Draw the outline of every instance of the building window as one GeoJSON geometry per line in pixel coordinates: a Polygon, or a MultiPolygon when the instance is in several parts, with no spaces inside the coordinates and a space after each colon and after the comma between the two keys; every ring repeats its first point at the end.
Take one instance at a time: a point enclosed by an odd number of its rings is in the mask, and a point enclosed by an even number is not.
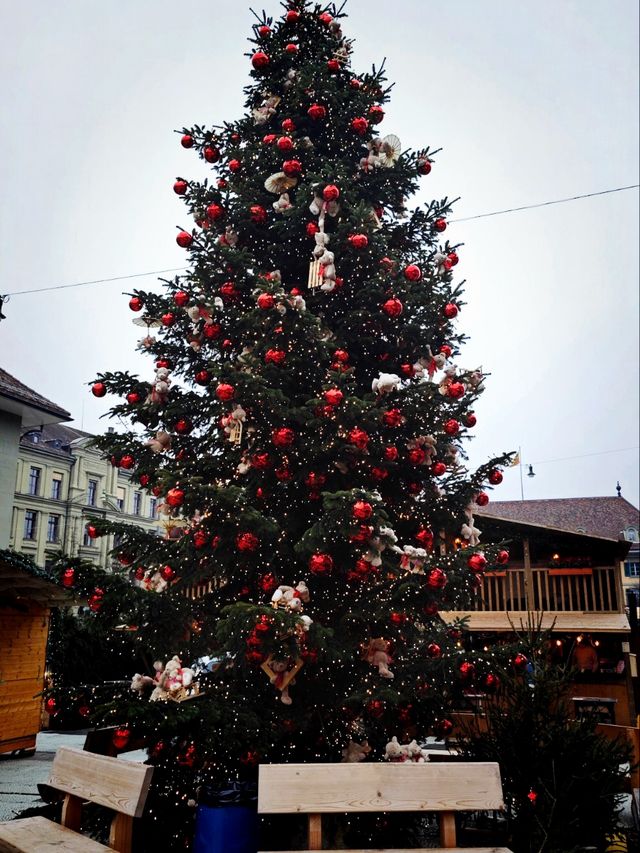
{"type": "Polygon", "coordinates": [[[634,542],[638,542],[640,537],[639,538],[639,533],[637,529],[633,527],[627,527],[623,532],[624,537],[627,541],[634,542]]]}
{"type": "Polygon", "coordinates": [[[124,512],[125,508],[125,504],[126,492],[124,488],[118,487],[118,490],[116,499],[116,503],[119,511],[124,512]]]}
{"type": "Polygon", "coordinates": [[[23,538],[26,540],[33,540],[36,538],[37,528],[37,511],[25,510],[24,529],[23,538]]]}
{"type": "Polygon", "coordinates": [[[133,515],[141,515],[142,496],[141,492],[135,491],[133,497],[133,515]]]}
{"type": "Polygon", "coordinates": [[[98,483],[98,481],[94,479],[88,479],[87,502],[89,506],[96,506],[98,483]]]}
{"type": "Polygon", "coordinates": [[[90,537],[88,532],[85,527],[83,538],[83,547],[96,547],[96,540],[90,537]]]}
{"type": "Polygon", "coordinates": [[[52,488],[51,495],[52,499],[57,500],[62,500],[62,478],[53,478],[52,483],[52,488]]]}
{"type": "Polygon", "coordinates": [[[39,495],[39,489],[40,481],[41,469],[35,467],[31,467],[29,477],[29,494],[34,496],[39,495]]]}
{"type": "Polygon", "coordinates": [[[54,543],[59,541],[60,523],[60,516],[56,515],[49,515],[47,530],[47,543],[54,543]]]}
{"type": "Polygon", "coordinates": [[[625,562],[624,569],[625,577],[630,578],[640,578],[640,562],[625,562]]]}
{"type": "Polygon", "coordinates": [[[157,499],[151,496],[150,500],[149,513],[149,518],[153,519],[157,518],[157,499]]]}

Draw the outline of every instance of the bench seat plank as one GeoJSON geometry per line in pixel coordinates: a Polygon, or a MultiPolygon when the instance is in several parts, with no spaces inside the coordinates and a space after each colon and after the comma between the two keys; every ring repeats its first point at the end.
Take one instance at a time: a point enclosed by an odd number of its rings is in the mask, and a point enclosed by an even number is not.
{"type": "MultiPolygon", "coordinates": [[[[390,848],[347,849],[339,852],[341,853],[513,853],[508,848],[498,847],[468,848],[457,848],[390,848]]],[[[274,851],[271,853],[314,853],[308,849],[295,851],[274,851]]],[[[331,851],[319,851],[319,853],[331,853],[331,851]]]]}
{"type": "Polygon", "coordinates": [[[504,805],[498,764],[488,762],[468,763],[449,763],[421,764],[404,763],[394,764],[373,763],[353,764],[262,764],[259,769],[258,813],[334,813],[407,811],[461,811],[504,810],[504,805]]]}
{"type": "Polygon", "coordinates": [[[59,853],[63,851],[67,853],[105,853],[109,848],[89,838],[76,833],[43,817],[36,817],[20,819],[0,823],[0,853],[59,853]]]}

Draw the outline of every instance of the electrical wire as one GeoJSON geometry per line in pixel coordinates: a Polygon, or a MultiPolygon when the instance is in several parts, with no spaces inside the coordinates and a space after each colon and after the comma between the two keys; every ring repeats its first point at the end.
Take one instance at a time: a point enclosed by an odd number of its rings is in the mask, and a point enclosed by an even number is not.
{"type": "Polygon", "coordinates": [[[578,455],[547,460],[528,462],[526,464],[536,465],[549,464],[564,461],[584,458],[602,455],[625,452],[639,449],[639,446],[602,451],[578,455]]]}
{"type": "MultiPolygon", "coordinates": [[[[635,184],[591,193],[577,195],[570,197],[515,207],[452,220],[449,220],[450,224],[464,222],[548,206],[625,191],[639,188],[640,184],[635,184]]],[[[186,271],[187,267],[176,268],[159,270],[80,282],[12,292],[5,294],[1,297],[7,301],[8,297],[37,293],[125,280],[162,274],[170,272],[177,272],[186,271]]]]}

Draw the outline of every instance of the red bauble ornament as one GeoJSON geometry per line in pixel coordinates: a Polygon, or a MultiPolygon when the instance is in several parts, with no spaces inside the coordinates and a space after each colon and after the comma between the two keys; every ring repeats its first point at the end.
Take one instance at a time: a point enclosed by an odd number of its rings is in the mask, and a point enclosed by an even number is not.
{"type": "Polygon", "coordinates": [[[498,469],[493,469],[489,474],[488,480],[490,484],[495,485],[499,485],[503,480],[503,476],[502,472],[498,469]]]}
{"type": "Polygon", "coordinates": [[[513,666],[517,671],[521,672],[525,670],[529,662],[527,657],[521,653],[517,653],[512,662],[513,666]]]}
{"type": "Polygon", "coordinates": [[[216,339],[220,336],[222,332],[222,328],[220,324],[216,323],[205,325],[203,332],[204,337],[208,339],[216,339]]]}
{"type": "Polygon", "coordinates": [[[291,177],[298,177],[302,172],[302,165],[300,161],[296,159],[292,159],[283,162],[282,166],[282,170],[286,176],[291,177]]]}
{"type": "Polygon", "coordinates": [[[92,524],[88,524],[85,529],[86,529],[87,534],[91,539],[95,539],[102,535],[102,534],[98,532],[97,528],[92,524]]]}
{"type": "Polygon", "coordinates": [[[201,370],[196,373],[194,378],[196,383],[202,386],[206,386],[209,382],[211,377],[207,370],[201,370]]]}
{"type": "Polygon", "coordinates": [[[404,271],[404,275],[407,280],[415,282],[420,280],[422,276],[421,268],[414,264],[410,264],[405,267],[404,271]]]}
{"type": "Polygon", "coordinates": [[[190,301],[190,297],[188,293],[184,291],[180,290],[175,293],[173,297],[174,304],[179,307],[186,307],[190,301]]]}
{"type": "Polygon", "coordinates": [[[447,224],[443,218],[438,218],[434,223],[434,227],[437,232],[442,232],[446,230],[447,224]]]}
{"type": "Polygon", "coordinates": [[[352,508],[352,516],[360,520],[364,520],[370,518],[373,512],[373,506],[368,502],[360,500],[360,501],[355,502],[352,508]]]}
{"type": "Polygon", "coordinates": [[[307,113],[312,120],[321,120],[326,118],[327,114],[327,110],[323,105],[317,104],[313,104],[308,109],[307,113]]]}
{"type": "Polygon", "coordinates": [[[459,671],[463,679],[467,681],[474,679],[476,669],[474,664],[470,662],[465,661],[460,664],[459,671]]]}
{"type": "Polygon", "coordinates": [[[175,423],[175,428],[176,432],[182,435],[189,434],[193,429],[193,424],[190,419],[186,418],[181,418],[175,423]]]}
{"type": "Polygon", "coordinates": [[[332,571],[334,563],[332,558],[329,554],[321,553],[316,553],[311,556],[309,560],[309,569],[314,574],[327,574],[332,571]]]}
{"type": "Polygon", "coordinates": [[[451,356],[453,351],[451,347],[445,344],[443,344],[440,348],[439,352],[445,355],[445,356],[448,360],[451,356]]]}
{"type": "Polygon", "coordinates": [[[131,405],[135,405],[140,402],[141,398],[140,394],[136,392],[129,392],[126,396],[127,402],[131,405]]]}
{"type": "Polygon", "coordinates": [[[441,461],[435,461],[431,467],[431,471],[434,476],[441,476],[445,474],[447,469],[446,468],[446,464],[441,461]]]}
{"type": "Polygon", "coordinates": [[[135,460],[133,456],[129,454],[126,454],[121,457],[120,462],[118,466],[126,470],[129,470],[135,466],[135,460]]]}
{"type": "Polygon", "coordinates": [[[507,564],[509,560],[509,550],[500,550],[496,557],[496,562],[501,565],[507,564]]]}
{"type": "Polygon", "coordinates": [[[350,541],[357,542],[368,542],[373,535],[374,531],[374,527],[369,525],[359,525],[357,531],[350,536],[350,541]]]}
{"type": "Polygon", "coordinates": [[[305,484],[310,488],[319,488],[325,485],[327,479],[326,475],[322,473],[310,472],[305,479],[305,484]]]}
{"type": "Polygon", "coordinates": [[[281,137],[277,140],[276,145],[279,150],[283,152],[287,152],[291,151],[294,147],[294,143],[291,137],[286,135],[281,137]]]}
{"type": "Polygon", "coordinates": [[[281,127],[284,132],[288,134],[293,132],[296,128],[295,124],[293,120],[288,118],[281,123],[281,127]]]}
{"type": "Polygon", "coordinates": [[[340,190],[336,185],[332,184],[328,184],[323,190],[322,194],[325,201],[334,201],[338,199],[340,195],[340,190]]]}
{"type": "Polygon", "coordinates": [[[427,575],[427,585],[433,589],[443,589],[447,583],[447,575],[441,568],[432,568],[427,575]]]}
{"type": "Polygon", "coordinates": [[[464,395],[466,390],[464,384],[460,382],[452,382],[447,388],[447,396],[448,396],[454,399],[459,399],[464,395]]]}
{"type": "Polygon", "coordinates": [[[374,105],[370,107],[368,114],[370,121],[375,124],[379,123],[383,120],[385,113],[381,106],[377,105],[374,105]]]}
{"type": "Polygon", "coordinates": [[[225,215],[225,209],[222,205],[215,203],[211,203],[206,209],[207,218],[213,222],[222,219],[225,215]]]}
{"type": "Polygon", "coordinates": [[[235,389],[233,385],[226,383],[221,383],[216,387],[215,394],[218,399],[222,401],[227,401],[232,399],[235,395],[235,389]]]}
{"type": "Polygon", "coordinates": [[[348,241],[353,248],[360,250],[366,248],[368,245],[368,239],[367,235],[360,233],[356,233],[358,234],[353,234],[348,237],[348,241]]]}
{"type": "Polygon", "coordinates": [[[210,163],[214,163],[219,161],[221,156],[219,149],[212,146],[206,146],[203,151],[203,156],[206,162],[210,163]]]}
{"type": "Polygon", "coordinates": [[[318,232],[319,234],[319,229],[318,225],[314,222],[308,222],[306,226],[306,232],[309,237],[314,237],[318,232]]]}
{"type": "Polygon", "coordinates": [[[488,693],[495,693],[500,685],[500,680],[498,676],[493,673],[488,673],[485,677],[483,681],[483,686],[484,690],[488,693]]]}
{"type": "Polygon", "coordinates": [[[330,24],[333,19],[331,15],[327,12],[324,12],[319,15],[318,20],[322,23],[326,25],[330,24]]]}
{"type": "Polygon", "coordinates": [[[182,505],[185,497],[185,492],[181,489],[176,487],[171,489],[167,492],[166,499],[167,504],[172,507],[178,507],[182,505]]]}
{"type": "Polygon", "coordinates": [[[262,51],[258,51],[252,55],[251,61],[254,69],[259,70],[269,65],[270,59],[268,55],[262,51]]]}
{"type": "Polygon", "coordinates": [[[447,258],[452,267],[456,265],[459,261],[459,257],[456,253],[452,251],[452,252],[448,253],[447,258]]]}
{"type": "Polygon", "coordinates": [[[364,117],[355,117],[351,122],[351,128],[359,135],[363,135],[368,131],[369,124],[368,120],[364,117]]]}
{"type": "Polygon", "coordinates": [[[390,622],[394,625],[398,626],[404,624],[407,620],[407,615],[401,612],[393,611],[389,615],[390,622]]]}
{"type": "Polygon", "coordinates": [[[485,570],[487,565],[487,561],[483,554],[478,553],[471,555],[468,559],[467,564],[471,570],[475,573],[480,573],[485,570]]]}
{"type": "Polygon", "coordinates": [[[240,756],[240,762],[246,766],[253,767],[257,765],[259,761],[259,753],[256,751],[247,751],[240,756]]]}
{"type": "Polygon", "coordinates": [[[193,535],[193,541],[195,549],[200,549],[206,546],[209,540],[208,535],[205,531],[201,530],[196,530],[193,535]]]}
{"type": "Polygon", "coordinates": [[[260,309],[265,310],[269,310],[274,307],[275,301],[274,297],[268,293],[261,293],[257,299],[257,304],[260,309]]]}
{"type": "Polygon", "coordinates": [[[365,450],[370,439],[368,434],[363,430],[356,427],[349,432],[348,437],[348,442],[361,450],[365,450]]]}
{"type": "Polygon", "coordinates": [[[167,312],[161,316],[161,320],[162,324],[166,327],[170,327],[174,324],[176,319],[175,315],[171,312],[167,312]]]}
{"type": "Polygon", "coordinates": [[[133,296],[129,302],[129,306],[132,311],[136,312],[140,311],[144,307],[144,303],[141,298],[137,296],[133,296]]]}
{"type": "Polygon", "coordinates": [[[270,145],[276,142],[277,136],[276,134],[268,134],[263,137],[262,142],[266,145],[270,145]]]}
{"type": "Polygon", "coordinates": [[[226,180],[220,177],[217,181],[216,186],[221,190],[226,189],[228,185],[226,180]]]}
{"type": "Polygon", "coordinates": [[[454,319],[457,315],[459,310],[457,306],[453,303],[447,303],[444,307],[443,312],[445,316],[449,319],[454,319]]]}
{"type": "Polygon", "coordinates": [[[431,162],[426,158],[423,157],[418,160],[418,173],[423,175],[427,175],[431,172],[432,166],[431,162]]]}
{"type": "Polygon", "coordinates": [[[271,436],[272,442],[276,447],[283,447],[290,446],[295,441],[295,433],[293,429],[285,427],[274,429],[271,436]]]}
{"type": "Polygon", "coordinates": [[[342,349],[339,349],[334,352],[333,356],[334,360],[340,363],[347,363],[349,359],[349,353],[342,349]]]}
{"type": "Polygon", "coordinates": [[[532,805],[533,807],[534,805],[535,807],[538,796],[538,794],[532,787],[527,795],[528,799],[532,805]]]}
{"type": "Polygon", "coordinates": [[[175,577],[175,572],[173,568],[169,565],[165,565],[162,569],[160,573],[162,577],[165,581],[169,581],[175,577]]]}
{"type": "Polygon", "coordinates": [[[484,492],[480,492],[475,496],[475,501],[477,505],[482,507],[486,506],[489,502],[489,496],[484,492]]]}
{"type": "Polygon", "coordinates": [[[403,303],[396,297],[392,297],[385,302],[382,306],[382,310],[390,317],[394,318],[402,314],[403,308],[403,303]]]}
{"type": "Polygon", "coordinates": [[[295,23],[299,20],[300,16],[299,12],[295,10],[289,10],[286,15],[285,18],[286,23],[291,24],[295,23]]]}
{"type": "Polygon", "coordinates": [[[407,490],[410,495],[415,496],[419,494],[423,491],[423,485],[419,482],[410,482],[407,486],[407,490]]]}
{"type": "Polygon", "coordinates": [[[268,349],[264,356],[265,363],[272,363],[279,366],[283,364],[286,358],[286,352],[281,350],[273,349],[268,349]]]}
{"type": "Polygon", "coordinates": [[[68,568],[64,570],[62,577],[62,583],[64,587],[68,588],[72,587],[75,581],[75,568],[68,568]]]}
{"type": "Polygon", "coordinates": [[[228,168],[232,173],[236,173],[240,171],[242,165],[240,160],[236,159],[233,159],[228,162],[228,168]]]}
{"type": "Polygon", "coordinates": [[[130,730],[125,726],[117,728],[112,737],[112,742],[115,748],[119,750],[123,750],[129,742],[131,735],[130,730]]]}
{"type": "Polygon", "coordinates": [[[341,67],[340,63],[337,59],[332,59],[327,62],[327,69],[332,73],[336,73],[340,71],[341,67]]]}
{"type": "Polygon", "coordinates": [[[453,730],[454,726],[452,722],[447,719],[443,719],[434,724],[434,730],[440,739],[449,736],[453,730]]]}
{"type": "Polygon", "coordinates": [[[188,248],[193,242],[193,236],[189,233],[185,231],[180,231],[176,237],[176,241],[179,246],[183,248],[188,248]]]}
{"type": "Polygon", "coordinates": [[[424,449],[419,447],[409,450],[408,457],[412,464],[417,465],[421,464],[425,461],[426,453],[424,449]]]}
{"type": "Polygon", "coordinates": [[[244,552],[255,552],[259,545],[259,540],[257,536],[250,532],[242,532],[237,535],[236,540],[236,546],[239,551],[244,552]]]}
{"type": "Polygon", "coordinates": [[[88,604],[89,608],[92,612],[97,612],[101,609],[103,601],[102,601],[104,594],[104,590],[99,588],[95,588],[93,593],[89,596],[88,600],[88,604]]]}
{"type": "Polygon", "coordinates": [[[91,391],[94,396],[99,398],[105,396],[107,392],[106,385],[102,382],[95,382],[92,386],[91,391]]]}
{"type": "Polygon", "coordinates": [[[263,224],[267,219],[267,212],[263,206],[255,204],[250,207],[250,217],[253,222],[257,224],[263,224]]]}
{"type": "Polygon", "coordinates": [[[285,47],[285,52],[290,55],[293,55],[297,53],[299,49],[297,45],[294,43],[288,43],[285,47]]]}
{"type": "Polygon", "coordinates": [[[141,581],[144,579],[146,571],[144,567],[140,566],[135,569],[134,573],[134,577],[136,580],[141,581]]]}
{"type": "Polygon", "coordinates": [[[172,364],[170,360],[166,358],[159,358],[156,362],[156,368],[159,369],[164,368],[168,369],[172,369],[172,364]]]}
{"type": "Polygon", "coordinates": [[[418,543],[427,550],[429,550],[433,547],[434,537],[433,532],[428,528],[422,528],[416,533],[415,538],[418,543]]]}
{"type": "Polygon", "coordinates": [[[266,25],[262,25],[257,28],[257,32],[260,38],[266,38],[270,36],[271,32],[271,28],[266,25]]]}
{"type": "Polygon", "coordinates": [[[220,288],[220,294],[224,301],[231,301],[235,299],[238,295],[238,291],[234,283],[229,281],[224,283],[220,288]]]}
{"type": "Polygon", "coordinates": [[[389,473],[385,468],[377,466],[372,467],[370,472],[371,476],[375,481],[380,482],[384,480],[388,477],[389,473]]]}
{"type": "Polygon", "coordinates": [[[458,421],[454,419],[450,419],[445,422],[444,426],[444,430],[446,434],[452,436],[456,435],[459,431],[460,425],[458,421]]]}
{"type": "Polygon", "coordinates": [[[423,612],[428,616],[433,616],[437,615],[439,611],[436,602],[430,602],[425,604],[423,608],[423,612]]]}
{"type": "Polygon", "coordinates": [[[193,147],[194,141],[192,135],[186,134],[181,137],[181,143],[182,147],[187,148],[187,149],[193,147]]]}
{"type": "Polygon", "coordinates": [[[439,659],[442,655],[442,651],[441,646],[434,642],[432,642],[427,645],[425,652],[426,651],[427,656],[433,659],[439,659]]]}
{"type": "Polygon", "coordinates": [[[323,395],[328,404],[335,406],[339,405],[342,401],[344,397],[343,392],[337,388],[331,388],[324,392],[323,395]]]}
{"type": "Polygon", "coordinates": [[[385,426],[392,428],[397,428],[403,423],[404,417],[400,409],[396,408],[392,408],[384,412],[382,416],[382,421],[385,426]]]}
{"type": "Polygon", "coordinates": [[[49,697],[45,702],[45,710],[48,714],[53,715],[58,711],[56,700],[52,697],[49,697]]]}
{"type": "Polygon", "coordinates": [[[91,713],[91,708],[87,705],[82,705],[78,707],[78,713],[81,717],[85,718],[89,717],[91,713]]]}
{"type": "Polygon", "coordinates": [[[256,453],[251,457],[251,461],[252,467],[258,470],[265,470],[270,467],[271,461],[268,453],[256,453]]]}
{"type": "Polygon", "coordinates": [[[399,453],[398,449],[392,445],[384,448],[383,454],[386,461],[395,461],[398,459],[399,453]]]}
{"type": "Polygon", "coordinates": [[[375,699],[368,702],[366,706],[366,710],[369,714],[371,716],[375,718],[379,718],[383,715],[385,710],[385,706],[383,700],[375,699]]]}
{"type": "Polygon", "coordinates": [[[290,469],[285,465],[275,470],[275,474],[277,479],[282,482],[287,482],[292,481],[293,475],[290,469]]]}

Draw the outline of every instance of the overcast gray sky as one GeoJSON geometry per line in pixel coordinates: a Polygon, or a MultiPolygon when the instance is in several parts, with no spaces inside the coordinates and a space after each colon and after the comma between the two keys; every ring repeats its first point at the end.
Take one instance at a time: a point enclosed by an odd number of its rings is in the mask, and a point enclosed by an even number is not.
{"type": "MultiPolygon", "coordinates": [[[[173,129],[194,123],[217,123],[239,117],[250,63],[243,55],[253,19],[246,4],[237,0],[130,0],[126,4],[101,0],[28,0],[0,4],[0,116],[1,233],[0,293],[181,266],[186,254],[176,246],[174,225],[187,222],[180,202],[171,190],[175,176],[200,177],[204,171],[196,157],[181,148],[173,129]]],[[[397,85],[382,129],[399,134],[404,147],[444,147],[430,176],[423,179],[423,198],[460,195],[455,216],[459,217],[638,183],[638,6],[636,0],[448,0],[349,0],[345,33],[356,38],[353,67],[362,72],[386,55],[389,76],[397,85]]],[[[522,446],[524,463],[534,463],[536,478],[525,478],[525,496],[533,498],[615,494],[616,479],[629,499],[638,504],[638,191],[451,225],[447,236],[465,243],[457,271],[467,279],[467,304],[459,320],[471,338],[460,366],[481,366],[492,374],[478,414],[472,460],[479,463],[493,453],[522,446]]],[[[127,305],[125,281],[41,294],[13,296],[0,326],[0,365],[29,385],[69,409],[86,430],[104,431],[108,400],[95,400],[83,385],[102,369],[130,369],[150,380],[152,363],[133,352],[138,333],[127,305]]],[[[511,470],[494,496],[506,500],[521,496],[518,470],[511,470]]],[[[281,14],[279,2],[269,0],[268,13],[281,14]]],[[[131,283],[153,286],[153,277],[131,283]]]]}

